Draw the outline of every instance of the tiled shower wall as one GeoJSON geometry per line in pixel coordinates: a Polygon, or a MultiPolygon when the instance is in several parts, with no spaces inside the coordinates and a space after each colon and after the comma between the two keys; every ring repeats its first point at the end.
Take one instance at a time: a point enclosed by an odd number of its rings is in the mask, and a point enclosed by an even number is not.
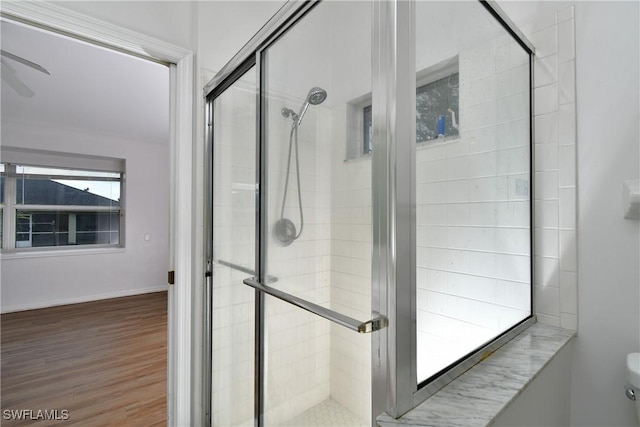
{"type": "MultiPolygon", "coordinates": [[[[363,321],[371,318],[371,238],[372,234],[371,207],[371,163],[368,158],[345,163],[346,143],[357,143],[350,139],[349,129],[355,127],[353,121],[347,120],[348,102],[371,92],[371,36],[372,2],[328,2],[333,11],[330,31],[324,35],[331,38],[331,49],[334,60],[332,71],[332,86],[330,111],[332,122],[331,151],[331,306],[336,310],[363,321]]],[[[331,396],[356,416],[362,426],[371,425],[371,335],[360,334],[337,325],[331,324],[331,396]]]]}
{"type": "MultiPolygon", "coordinates": [[[[419,330],[443,335],[453,333],[464,339],[464,328],[472,338],[475,333],[491,324],[501,324],[500,313],[504,313],[504,322],[526,310],[528,289],[525,284],[528,268],[525,261],[506,262],[504,253],[511,253],[514,258],[525,259],[527,241],[528,203],[515,194],[515,180],[526,171],[526,148],[514,144],[520,134],[528,132],[526,122],[515,117],[511,108],[525,89],[520,67],[529,67],[508,53],[514,46],[507,47],[504,40],[488,48],[501,50],[460,57],[461,77],[470,69],[486,75],[468,76],[467,87],[461,89],[461,119],[469,131],[467,144],[419,147],[417,151],[417,169],[418,189],[429,184],[435,198],[427,197],[418,208],[418,286],[428,308],[419,319],[419,330]],[[455,198],[477,184],[465,195],[475,199],[488,192],[506,192],[513,202],[500,206],[487,203],[468,205],[455,198]],[[495,268],[493,275],[475,276],[448,268],[430,268],[439,262],[466,268],[495,268]],[[488,91],[487,81],[499,74],[495,84],[501,85],[501,99],[482,98],[488,91]],[[472,120],[488,120],[487,115],[492,108],[502,128],[497,132],[479,122],[475,127],[472,120]],[[496,59],[494,76],[487,72],[487,67],[472,67],[472,61],[487,56],[496,59]],[[458,311],[460,317],[439,315],[449,302],[469,301],[458,311]],[[500,167],[505,185],[483,175],[482,168],[500,167]],[[487,219],[496,213],[505,227],[493,229],[487,219]],[[487,264],[482,258],[493,250],[499,254],[487,264]],[[477,322],[479,312],[487,313],[487,320],[477,322]],[[443,221],[443,208],[454,215],[443,221]],[[466,174],[467,180],[454,179],[456,174],[466,174]],[[463,185],[447,184],[447,180],[463,185]]],[[[540,322],[575,329],[577,315],[575,145],[575,73],[573,8],[569,8],[525,30],[536,46],[534,91],[535,167],[535,312],[540,322]]],[[[363,301],[369,303],[370,272],[361,269],[347,273],[336,270],[336,265],[348,259],[364,263],[370,250],[370,237],[365,233],[363,208],[370,209],[370,189],[361,186],[370,175],[370,159],[364,158],[338,166],[338,157],[344,155],[343,138],[333,136],[337,145],[332,176],[334,192],[332,199],[332,304],[357,316],[363,301]],[[341,301],[350,301],[339,306],[334,295],[341,301]]],[[[368,360],[360,360],[352,340],[350,345],[332,345],[332,396],[345,396],[342,401],[354,400],[355,391],[346,378],[359,376],[344,367],[368,366],[368,360]]],[[[348,333],[337,328],[339,332],[331,340],[348,343],[348,333]]],[[[346,115],[342,110],[333,114],[335,129],[346,115]]],[[[368,306],[360,314],[366,317],[368,306]]]]}
{"type": "Polygon", "coordinates": [[[577,253],[576,126],[575,53],[575,30],[574,7],[571,6],[537,21],[522,29],[536,47],[534,103],[535,101],[535,232],[536,238],[535,277],[535,310],[540,322],[573,330],[577,329],[577,253]]]}
{"type": "MultiPolygon", "coordinates": [[[[530,276],[529,218],[529,123],[527,116],[529,95],[528,78],[528,55],[507,35],[474,44],[473,48],[459,52],[459,108],[460,136],[452,140],[431,142],[417,148],[416,170],[417,236],[417,288],[418,368],[419,380],[423,380],[468,353],[527,316],[530,300],[528,280],[530,276]]],[[[427,49],[423,47],[424,63],[428,67],[427,49]]]]}
{"type": "MultiPolygon", "coordinates": [[[[288,246],[283,246],[274,238],[269,239],[267,251],[267,274],[278,278],[270,286],[324,306],[329,306],[331,301],[330,286],[330,196],[330,118],[323,108],[309,108],[298,132],[299,161],[302,204],[304,208],[304,227],[298,239],[288,246]]],[[[328,321],[268,295],[266,299],[266,417],[267,423],[277,425],[287,421],[329,397],[330,389],[330,325],[328,321]]],[[[281,99],[272,96],[269,101],[268,115],[268,223],[271,228],[279,218],[286,175],[290,133],[292,121],[279,114],[283,107],[302,105],[303,99],[281,99]]],[[[292,220],[300,232],[296,167],[292,156],[284,217],[292,220]]]]}
{"type": "MultiPolygon", "coordinates": [[[[366,320],[371,317],[371,239],[372,233],[371,204],[371,159],[363,159],[345,163],[346,112],[344,108],[335,107],[333,112],[334,136],[332,171],[332,195],[331,212],[332,218],[331,241],[332,255],[331,270],[331,302],[334,309],[357,319],[366,320]]],[[[371,415],[371,337],[367,334],[358,334],[337,325],[331,325],[331,396],[355,414],[363,425],[367,425],[371,415]]]]}

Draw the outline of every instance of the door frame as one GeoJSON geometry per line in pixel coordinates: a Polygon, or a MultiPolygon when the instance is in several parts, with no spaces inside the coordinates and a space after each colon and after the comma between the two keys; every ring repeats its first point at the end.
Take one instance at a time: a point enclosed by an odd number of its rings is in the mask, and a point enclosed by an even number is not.
{"type": "Polygon", "coordinates": [[[191,358],[193,353],[191,308],[194,291],[192,260],[194,233],[192,224],[196,224],[197,211],[193,209],[193,156],[194,134],[193,130],[194,88],[194,56],[191,51],[154,38],[50,3],[38,2],[2,2],[0,10],[3,17],[146,59],[167,64],[170,70],[170,162],[169,271],[175,271],[175,284],[168,288],[167,425],[191,425],[192,407],[195,401],[192,395],[192,371],[191,358]]]}

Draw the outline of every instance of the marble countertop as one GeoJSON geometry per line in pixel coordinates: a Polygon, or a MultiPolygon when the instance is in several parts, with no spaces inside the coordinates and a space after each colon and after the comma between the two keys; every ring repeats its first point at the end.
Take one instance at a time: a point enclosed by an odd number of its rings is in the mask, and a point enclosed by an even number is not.
{"type": "Polygon", "coordinates": [[[413,426],[462,427],[484,427],[491,423],[503,410],[538,374],[541,370],[571,339],[575,335],[575,331],[565,330],[536,323],[509,341],[489,357],[471,368],[421,404],[397,420],[385,414],[378,417],[378,426],[383,427],[413,426]]]}

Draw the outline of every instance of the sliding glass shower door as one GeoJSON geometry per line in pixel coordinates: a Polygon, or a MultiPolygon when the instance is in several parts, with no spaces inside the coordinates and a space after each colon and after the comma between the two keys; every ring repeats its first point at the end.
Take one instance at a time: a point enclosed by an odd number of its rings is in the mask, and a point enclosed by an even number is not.
{"type": "Polygon", "coordinates": [[[241,284],[248,275],[255,275],[256,219],[256,129],[256,68],[252,67],[248,70],[242,70],[236,81],[220,93],[210,105],[210,129],[214,143],[211,147],[211,170],[212,250],[215,260],[210,267],[211,278],[209,282],[211,311],[209,315],[212,319],[207,334],[211,337],[210,344],[212,409],[210,414],[213,426],[252,426],[254,422],[254,410],[255,296],[254,290],[241,284]]]}
{"type": "Polygon", "coordinates": [[[367,333],[383,326],[384,319],[371,319],[371,156],[364,151],[363,108],[371,105],[371,2],[324,2],[303,10],[296,25],[272,40],[215,89],[208,100],[212,154],[212,213],[211,291],[212,425],[253,425],[276,426],[370,426],[372,422],[371,395],[371,335],[367,333]]]}
{"type": "MultiPolygon", "coordinates": [[[[371,94],[371,3],[322,2],[262,52],[266,157],[268,165],[266,187],[265,274],[278,279],[269,286],[342,315],[363,320],[371,318],[371,167],[369,161],[349,162],[346,157],[347,145],[351,142],[349,133],[347,116],[353,100],[371,94]]],[[[371,338],[268,295],[265,299],[265,372],[264,403],[265,425],[313,426],[366,426],[371,424],[371,338]]]]}

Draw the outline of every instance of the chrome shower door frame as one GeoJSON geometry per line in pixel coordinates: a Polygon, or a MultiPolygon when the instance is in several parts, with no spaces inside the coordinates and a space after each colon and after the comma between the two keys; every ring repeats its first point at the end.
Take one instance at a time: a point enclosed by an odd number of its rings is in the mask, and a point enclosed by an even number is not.
{"type": "MultiPolygon", "coordinates": [[[[373,1],[372,44],[372,101],[373,135],[372,166],[372,260],[371,283],[372,288],[371,319],[385,319],[389,326],[371,333],[372,399],[372,426],[376,425],[376,417],[385,412],[394,417],[401,416],[477,362],[488,352],[492,351],[536,321],[532,316],[425,387],[420,388],[417,381],[416,344],[416,157],[415,0],[373,1]]],[[[266,241],[269,232],[266,220],[267,202],[262,190],[267,184],[267,149],[264,139],[266,133],[265,50],[321,0],[309,1],[288,1],[275,15],[204,88],[204,95],[210,103],[213,95],[233,79],[238,69],[249,62],[257,68],[256,119],[256,207],[256,277],[244,281],[256,289],[255,372],[255,427],[264,426],[263,378],[265,367],[264,340],[264,294],[269,292],[265,261],[266,241]]],[[[494,2],[479,0],[487,9],[532,56],[535,49],[494,2]]],[[[205,298],[207,316],[204,339],[206,355],[203,362],[210,365],[204,372],[211,373],[211,299],[205,298]]],[[[211,286],[211,249],[207,253],[207,289],[211,286]]],[[[211,388],[204,393],[211,405],[211,388]]],[[[208,131],[208,144],[213,144],[213,134],[208,131]]],[[[531,92],[530,107],[533,112],[533,97],[531,92]]],[[[287,300],[287,295],[271,295],[287,300]]],[[[533,234],[530,252],[533,260],[533,234]]],[[[207,234],[207,240],[211,245],[211,234],[207,234]]],[[[534,61],[530,61],[532,77],[534,61]]],[[[210,418],[202,423],[210,425],[210,418]]]]}
{"type": "Polygon", "coordinates": [[[384,412],[397,416],[411,409],[413,388],[410,380],[415,369],[415,331],[415,253],[410,242],[415,245],[415,142],[416,128],[414,107],[415,103],[415,50],[414,1],[374,2],[372,120],[373,124],[372,174],[373,184],[372,206],[373,210],[372,309],[388,318],[390,326],[385,333],[373,338],[372,353],[373,419],[384,412]]]}

